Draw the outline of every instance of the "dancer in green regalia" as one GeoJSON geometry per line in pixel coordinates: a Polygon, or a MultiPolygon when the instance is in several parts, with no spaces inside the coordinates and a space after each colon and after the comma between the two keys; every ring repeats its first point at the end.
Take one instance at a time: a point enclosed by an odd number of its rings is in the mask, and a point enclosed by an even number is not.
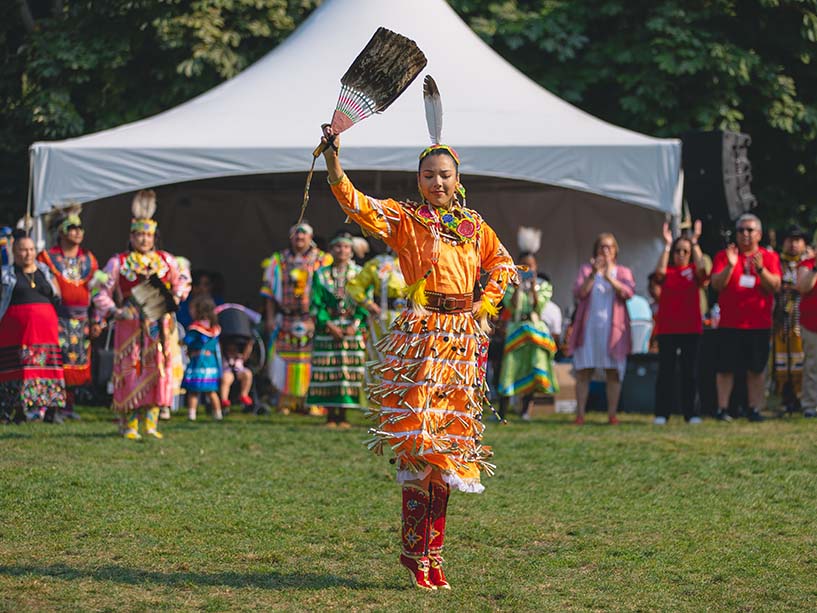
{"type": "Polygon", "coordinates": [[[318,270],[313,276],[311,310],[316,325],[312,355],[311,378],[307,403],[325,407],[328,411],[327,426],[347,428],[346,408],[361,408],[361,397],[365,375],[366,345],[363,331],[368,312],[364,307],[355,303],[348,294],[347,285],[362,270],[352,259],[352,236],[347,232],[341,232],[332,239],[330,246],[334,259],[333,263],[318,270]]]}
{"type": "Polygon", "coordinates": [[[520,256],[517,263],[528,268],[521,276],[520,287],[509,287],[503,300],[503,305],[510,316],[506,326],[505,341],[499,379],[498,392],[500,396],[500,415],[504,419],[511,396],[522,396],[522,417],[526,418],[535,393],[554,394],[559,390],[553,371],[553,360],[557,348],[549,330],[543,319],[542,314],[552,295],[552,285],[545,280],[537,277],[536,253],[539,248],[541,231],[522,227],[519,231],[520,256]]]}

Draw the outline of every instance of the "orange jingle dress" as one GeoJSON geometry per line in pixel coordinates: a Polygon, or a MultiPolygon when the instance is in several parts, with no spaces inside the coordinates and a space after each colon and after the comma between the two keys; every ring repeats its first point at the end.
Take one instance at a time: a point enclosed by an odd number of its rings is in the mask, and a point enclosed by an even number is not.
{"type": "Polygon", "coordinates": [[[380,455],[388,445],[396,455],[398,483],[424,478],[436,467],[446,483],[460,491],[478,493],[485,490],[479,479],[481,469],[492,475],[491,448],[483,445],[482,408],[488,403],[485,377],[488,337],[471,311],[471,300],[482,269],[489,277],[481,296],[480,315],[496,314],[508,282],[519,283],[514,262],[493,231],[475,211],[457,205],[448,211],[425,204],[374,199],[356,190],[345,175],[331,188],[343,211],[365,231],[383,240],[398,256],[412,302],[394,321],[388,334],[377,344],[383,359],[372,366],[373,383],[369,388],[370,414],[378,423],[367,446],[380,455]],[[429,309],[421,307],[427,300],[429,309]]]}

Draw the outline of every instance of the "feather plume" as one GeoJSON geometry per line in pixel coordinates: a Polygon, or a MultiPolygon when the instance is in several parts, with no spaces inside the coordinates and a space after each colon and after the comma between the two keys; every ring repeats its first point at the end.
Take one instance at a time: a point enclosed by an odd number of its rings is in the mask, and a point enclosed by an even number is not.
{"type": "Polygon", "coordinates": [[[370,249],[370,246],[368,242],[365,238],[356,236],[352,238],[352,246],[353,252],[358,259],[363,259],[370,249]]]}
{"type": "Polygon", "coordinates": [[[155,213],[156,209],[156,193],[152,190],[141,190],[135,194],[133,199],[131,208],[133,217],[136,219],[151,219],[155,213]]]}
{"type": "Polygon", "coordinates": [[[518,231],[517,241],[520,252],[536,254],[539,250],[541,246],[541,238],[542,232],[538,229],[530,227],[521,226],[518,231]]]}
{"type": "Polygon", "coordinates": [[[394,102],[419,74],[428,62],[426,58],[414,41],[380,26],[341,79],[342,87],[331,124],[335,133],[340,133],[365,118],[383,111],[394,102]]]}
{"type": "Polygon", "coordinates": [[[79,216],[82,211],[82,205],[76,202],[69,202],[66,206],[50,210],[44,217],[45,224],[49,237],[49,243],[53,244],[58,234],[61,224],[70,216],[79,216]]]}
{"type": "Polygon", "coordinates": [[[440,92],[433,78],[429,74],[424,78],[423,93],[426,119],[432,144],[440,144],[441,142],[443,119],[443,112],[440,92]]]}

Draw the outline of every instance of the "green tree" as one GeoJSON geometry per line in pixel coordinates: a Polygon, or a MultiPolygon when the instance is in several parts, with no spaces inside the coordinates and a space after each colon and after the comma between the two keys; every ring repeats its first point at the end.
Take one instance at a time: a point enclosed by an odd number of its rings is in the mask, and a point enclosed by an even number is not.
{"type": "Polygon", "coordinates": [[[600,118],[625,127],[658,136],[676,137],[689,130],[727,129],[748,132],[752,137],[753,190],[761,203],[760,214],[779,224],[794,220],[812,225],[817,221],[817,5],[817,0],[661,0],[650,2],[615,0],[503,0],[451,0],[451,4],[494,49],[547,89],[600,118]]]}
{"type": "Polygon", "coordinates": [[[42,0],[14,0],[0,5],[0,48],[4,57],[0,72],[0,174],[0,221],[11,222],[24,209],[29,144],[40,139],[61,139],[97,131],[155,114],[189,99],[237,73],[277,45],[319,4],[320,0],[42,0]]]}

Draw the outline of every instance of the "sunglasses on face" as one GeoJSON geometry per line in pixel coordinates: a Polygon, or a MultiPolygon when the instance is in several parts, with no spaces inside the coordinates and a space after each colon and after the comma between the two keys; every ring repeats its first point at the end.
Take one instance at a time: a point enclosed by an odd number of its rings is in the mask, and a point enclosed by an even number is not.
{"type": "Polygon", "coordinates": [[[689,249],[685,248],[677,248],[673,251],[676,253],[683,254],[688,253],[691,251],[689,249]]]}
{"type": "Polygon", "coordinates": [[[737,233],[751,233],[753,232],[757,229],[753,227],[740,227],[738,228],[737,229],[737,233]]]}
{"type": "Polygon", "coordinates": [[[80,225],[71,225],[66,228],[67,231],[76,230],[80,231],[84,231],[84,227],[80,225]]]}

